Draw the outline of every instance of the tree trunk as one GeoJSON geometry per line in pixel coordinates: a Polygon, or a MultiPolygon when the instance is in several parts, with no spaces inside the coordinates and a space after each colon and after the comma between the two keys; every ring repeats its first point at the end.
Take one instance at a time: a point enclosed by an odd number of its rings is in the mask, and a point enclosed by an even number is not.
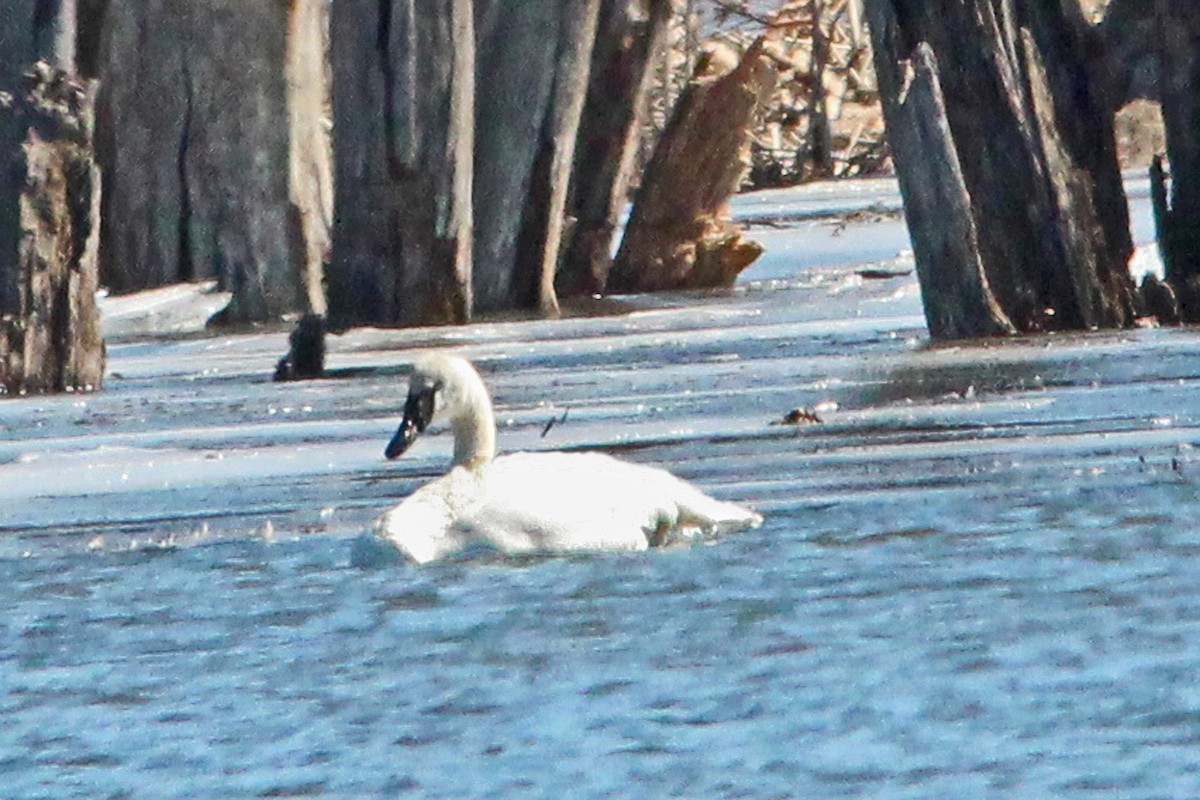
{"type": "Polygon", "coordinates": [[[272,0],[126,0],[107,7],[99,57],[101,84],[97,111],[98,153],[104,175],[101,268],[103,280],[117,292],[134,291],[180,281],[212,279],[234,294],[227,314],[230,320],[266,320],[303,307],[300,270],[302,248],[289,207],[289,149],[287,91],[285,72],[289,3],[272,0]]]}
{"type": "MultiPolygon", "coordinates": [[[[1075,0],[1052,4],[1018,0],[943,0],[871,0],[872,30],[878,60],[886,53],[885,38],[894,38],[902,55],[925,41],[933,50],[950,133],[970,201],[980,259],[988,283],[1006,317],[1021,331],[1123,326],[1133,320],[1133,286],[1126,269],[1131,246],[1127,208],[1116,159],[1110,108],[1090,76],[1088,29],[1075,0]],[[896,32],[882,30],[889,16],[896,22],[896,32]]],[[[926,309],[930,318],[961,317],[960,309],[926,309]]],[[[899,169],[924,169],[920,153],[899,169]]],[[[896,71],[900,65],[880,62],[877,71],[896,71]]],[[[949,292],[926,294],[955,302],[949,292]]],[[[969,260],[956,268],[967,272],[976,268],[969,260]]],[[[924,218],[922,224],[939,225],[937,216],[924,218]]]]}
{"type": "Polygon", "coordinates": [[[335,329],[358,325],[416,325],[467,321],[471,312],[471,205],[475,44],[470,0],[431,0],[418,10],[411,0],[356,0],[332,4],[331,33],[334,111],[335,207],[332,265],[328,274],[330,323],[335,329]]]}
{"type": "MultiPolygon", "coordinates": [[[[1193,295],[1184,285],[1200,279],[1200,46],[1200,6],[1189,0],[1156,0],[1156,7],[1161,59],[1161,101],[1170,170],[1170,201],[1162,220],[1162,237],[1168,244],[1166,280],[1178,291],[1193,295]]],[[[1195,308],[1186,307],[1185,303],[1185,318],[1190,322],[1200,321],[1195,308]]]]}
{"type": "Polygon", "coordinates": [[[574,220],[556,279],[557,294],[563,297],[595,294],[604,292],[612,260],[611,247],[620,216],[626,203],[648,101],[653,56],[661,48],[672,12],[671,0],[603,0],[587,95],[575,158],[568,213],[574,220]]]}
{"type": "Polygon", "coordinates": [[[519,309],[557,310],[554,284],[576,140],[586,92],[601,0],[565,0],[555,3],[532,3],[527,0],[475,0],[479,54],[476,73],[479,89],[476,111],[474,281],[476,309],[483,312],[519,309]]]}
{"type": "Polygon", "coordinates": [[[61,16],[73,12],[73,5],[37,6],[27,0],[0,0],[0,86],[6,100],[0,103],[0,392],[18,393],[100,388],[104,366],[104,349],[95,302],[97,283],[96,261],[99,181],[92,155],[90,90],[70,74],[74,50],[72,23],[61,16]]]}
{"type": "Polygon", "coordinates": [[[287,63],[286,68],[289,127],[289,181],[292,209],[298,231],[293,233],[293,240],[302,243],[302,279],[308,309],[322,316],[327,311],[324,287],[325,267],[330,257],[333,196],[333,175],[331,141],[327,123],[327,111],[330,100],[328,77],[328,0],[291,0],[287,39],[287,63]]]}
{"type": "Polygon", "coordinates": [[[896,30],[889,7],[878,6],[870,25],[879,31],[875,47],[882,100],[916,262],[928,327],[933,338],[944,339],[1015,333],[1015,329],[997,304],[984,271],[969,197],[948,123],[933,52],[926,43],[921,43],[913,50],[910,70],[899,70],[901,54],[897,51],[896,30]]]}
{"type": "Polygon", "coordinates": [[[775,87],[778,69],[756,41],[733,70],[716,77],[702,73],[682,95],[644,175],[618,255],[610,272],[609,289],[618,292],[635,292],[731,285],[739,273],[761,253],[760,245],[742,240],[739,229],[729,221],[728,200],[738,188],[749,161],[748,136],[760,107],[775,87]]]}

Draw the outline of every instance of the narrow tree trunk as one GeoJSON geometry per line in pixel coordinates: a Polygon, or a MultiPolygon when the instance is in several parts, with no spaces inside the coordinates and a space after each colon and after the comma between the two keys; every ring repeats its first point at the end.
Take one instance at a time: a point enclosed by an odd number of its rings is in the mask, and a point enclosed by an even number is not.
{"type": "Polygon", "coordinates": [[[519,309],[556,310],[557,303],[553,285],[577,134],[587,88],[601,0],[565,0],[555,3],[532,3],[525,0],[477,0],[475,4],[479,53],[477,68],[479,93],[476,113],[474,283],[476,309],[483,312],[519,309]]]}
{"type": "Polygon", "coordinates": [[[471,315],[471,207],[475,50],[470,0],[435,0],[417,7],[409,0],[356,0],[332,4],[331,37],[334,105],[335,215],[332,263],[328,274],[330,323],[335,329],[364,324],[409,325],[462,322],[471,315]]]}
{"type": "Polygon", "coordinates": [[[761,41],[754,44],[732,71],[716,76],[700,75],[682,96],[646,170],[609,281],[610,291],[635,292],[731,285],[738,274],[761,253],[761,246],[741,239],[740,230],[729,221],[728,203],[749,163],[749,133],[760,107],[776,85],[777,71],[772,59],[763,54],[761,41]]]}
{"type": "Polygon", "coordinates": [[[604,292],[612,260],[611,245],[627,197],[648,104],[652,59],[661,47],[672,12],[671,0],[603,0],[587,95],[576,153],[568,212],[574,221],[556,280],[557,294],[566,297],[604,292]]]}
{"type": "Polygon", "coordinates": [[[287,99],[289,123],[289,184],[294,223],[300,229],[293,233],[293,240],[302,243],[302,279],[308,308],[318,314],[325,314],[324,272],[330,256],[333,195],[333,177],[331,139],[327,124],[327,111],[330,100],[328,80],[328,0],[291,0],[287,40],[287,99]]]}
{"type": "MultiPolygon", "coordinates": [[[[1047,4],[1023,0],[940,0],[872,0],[868,3],[878,58],[889,35],[902,44],[892,52],[910,51],[920,42],[928,43],[934,54],[950,132],[970,202],[980,260],[989,285],[1006,317],[1020,330],[1079,329],[1128,325],[1133,319],[1133,287],[1125,267],[1132,249],[1125,198],[1116,161],[1110,109],[1089,72],[1087,29],[1076,0],[1047,4]],[[890,34],[880,27],[893,18],[898,30],[890,34]]],[[[927,308],[929,318],[955,317],[959,312],[927,308]]],[[[922,170],[920,155],[899,169],[922,170]]],[[[894,71],[898,66],[881,63],[878,71],[894,71]]],[[[970,260],[956,269],[975,270],[970,260]]],[[[926,218],[922,224],[939,224],[936,218],[926,218]]]]}
{"type": "Polygon", "coordinates": [[[303,250],[289,208],[289,138],[285,70],[289,4],[273,0],[122,0],[106,8],[100,54],[101,89],[97,109],[98,152],[105,180],[101,263],[102,279],[116,291],[133,291],[180,281],[212,279],[234,294],[227,314],[231,320],[265,320],[303,307],[299,265],[303,250]]]}
{"type": "Polygon", "coordinates": [[[97,287],[96,254],[99,181],[92,156],[90,90],[70,74],[73,56],[71,23],[60,16],[74,11],[70,3],[43,8],[27,0],[0,0],[0,91],[7,97],[0,105],[0,392],[17,393],[99,388],[103,376],[104,350],[94,298],[97,287]]]}

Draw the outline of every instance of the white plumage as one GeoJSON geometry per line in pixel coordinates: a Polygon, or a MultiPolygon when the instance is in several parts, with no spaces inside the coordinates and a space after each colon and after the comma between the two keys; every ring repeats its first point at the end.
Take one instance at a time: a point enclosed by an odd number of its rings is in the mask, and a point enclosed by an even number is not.
{"type": "Polygon", "coordinates": [[[495,457],[495,424],[490,400],[481,378],[467,360],[435,353],[419,358],[414,365],[402,424],[386,451],[388,458],[398,457],[427,425],[438,419],[449,419],[455,438],[455,461],[448,474],[429,482],[374,522],[374,534],[391,542],[412,561],[426,563],[468,548],[481,546],[512,554],[636,551],[761,524],[761,517],[751,510],[711,498],[665,470],[623,461],[600,453],[527,452],[495,457]]]}

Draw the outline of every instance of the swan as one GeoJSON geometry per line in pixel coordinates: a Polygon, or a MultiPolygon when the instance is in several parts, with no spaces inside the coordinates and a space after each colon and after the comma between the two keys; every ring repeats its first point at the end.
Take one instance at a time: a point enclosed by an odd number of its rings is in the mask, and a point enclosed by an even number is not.
{"type": "Polygon", "coordinates": [[[387,541],[413,562],[423,564],[478,546],[508,554],[541,554],[619,551],[635,551],[759,525],[763,518],[754,511],[709,497],[690,484],[661,469],[624,461],[601,453],[521,452],[496,457],[496,430],[491,400],[481,376],[466,359],[435,352],[421,356],[414,362],[401,424],[384,451],[389,461],[401,456],[432,423],[447,419],[454,436],[453,464],[446,474],[424,485],[374,521],[369,538],[387,541]]]}

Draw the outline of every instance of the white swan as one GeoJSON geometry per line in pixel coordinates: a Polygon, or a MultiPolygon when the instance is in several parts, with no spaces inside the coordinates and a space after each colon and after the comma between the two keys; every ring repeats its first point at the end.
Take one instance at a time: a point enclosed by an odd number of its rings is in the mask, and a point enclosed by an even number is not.
{"type": "Polygon", "coordinates": [[[600,453],[528,452],[495,457],[495,425],[491,402],[482,379],[469,362],[460,358],[434,353],[416,359],[401,425],[384,452],[389,460],[400,456],[430,423],[447,418],[454,434],[454,461],[448,473],[423,486],[373,523],[374,536],[390,541],[411,561],[426,563],[477,545],[512,554],[643,550],[655,546],[761,524],[760,514],[707,496],[694,487],[664,470],[627,462],[600,453]]]}

